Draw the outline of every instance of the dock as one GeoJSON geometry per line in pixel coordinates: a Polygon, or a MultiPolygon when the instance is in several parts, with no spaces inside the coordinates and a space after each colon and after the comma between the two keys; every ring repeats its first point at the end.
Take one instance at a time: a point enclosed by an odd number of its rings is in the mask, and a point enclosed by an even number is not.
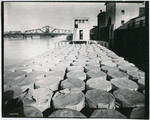
{"type": "Polygon", "coordinates": [[[3,102],[4,108],[3,112],[5,117],[35,117],[66,118],[70,117],[77,118],[139,118],[138,113],[142,119],[144,117],[145,97],[145,73],[138,68],[132,63],[117,55],[113,52],[105,47],[97,43],[87,44],[70,44],[67,42],[63,42],[58,44],[57,44],[55,48],[47,52],[29,60],[25,61],[21,64],[12,68],[4,72],[4,85],[3,102]]]}

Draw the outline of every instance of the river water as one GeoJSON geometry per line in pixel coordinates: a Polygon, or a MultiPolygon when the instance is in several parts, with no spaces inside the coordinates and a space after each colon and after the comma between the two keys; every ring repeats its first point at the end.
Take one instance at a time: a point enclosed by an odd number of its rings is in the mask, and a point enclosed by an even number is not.
{"type": "Polygon", "coordinates": [[[61,36],[57,37],[44,39],[37,38],[31,39],[4,39],[4,66],[5,68],[16,65],[21,63],[25,60],[27,60],[34,57],[39,55],[45,52],[54,48],[55,48],[55,43],[62,41],[64,41],[66,40],[66,36],[61,36]]]}

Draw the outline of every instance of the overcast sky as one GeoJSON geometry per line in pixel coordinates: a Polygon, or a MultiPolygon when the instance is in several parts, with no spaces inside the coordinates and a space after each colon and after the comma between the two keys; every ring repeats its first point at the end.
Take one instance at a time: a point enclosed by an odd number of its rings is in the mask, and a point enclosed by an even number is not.
{"type": "Polygon", "coordinates": [[[5,2],[4,5],[4,31],[9,31],[18,30],[23,31],[28,29],[39,28],[40,28],[47,25],[57,28],[63,29],[67,29],[72,30],[73,24],[73,18],[78,17],[89,17],[91,21],[91,26],[96,25],[97,25],[97,16],[100,11],[101,10],[105,10],[105,3],[99,3],[75,2],[5,2]]]}

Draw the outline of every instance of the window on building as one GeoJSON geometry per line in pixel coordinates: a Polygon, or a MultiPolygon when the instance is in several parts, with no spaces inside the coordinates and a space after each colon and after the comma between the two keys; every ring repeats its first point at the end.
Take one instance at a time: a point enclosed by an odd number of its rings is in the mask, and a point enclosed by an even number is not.
{"type": "Polygon", "coordinates": [[[78,20],[75,20],[75,24],[79,23],[78,22],[78,20]]]}
{"type": "Polygon", "coordinates": [[[81,20],[79,20],[79,23],[81,23],[81,20]]]}
{"type": "Polygon", "coordinates": [[[124,20],[121,20],[121,24],[124,24],[124,20]]]}
{"type": "Polygon", "coordinates": [[[82,23],[84,23],[84,19],[83,18],[82,23]]]}
{"type": "Polygon", "coordinates": [[[75,24],[75,28],[78,28],[78,24],[75,24]]]}
{"type": "Polygon", "coordinates": [[[124,15],[125,14],[125,10],[121,10],[121,14],[124,15]]]}

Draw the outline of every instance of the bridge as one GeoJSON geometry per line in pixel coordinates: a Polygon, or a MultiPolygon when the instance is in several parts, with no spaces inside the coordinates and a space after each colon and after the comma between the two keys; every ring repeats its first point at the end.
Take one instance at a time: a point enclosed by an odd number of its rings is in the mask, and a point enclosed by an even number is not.
{"type": "Polygon", "coordinates": [[[41,38],[49,37],[53,37],[61,35],[68,35],[72,34],[71,30],[60,29],[49,26],[45,26],[41,28],[27,30],[23,32],[19,31],[13,31],[5,32],[4,35],[5,38],[12,38],[23,37],[21,38],[25,39],[29,37],[30,37],[32,40],[34,36],[39,36],[41,38]]]}

